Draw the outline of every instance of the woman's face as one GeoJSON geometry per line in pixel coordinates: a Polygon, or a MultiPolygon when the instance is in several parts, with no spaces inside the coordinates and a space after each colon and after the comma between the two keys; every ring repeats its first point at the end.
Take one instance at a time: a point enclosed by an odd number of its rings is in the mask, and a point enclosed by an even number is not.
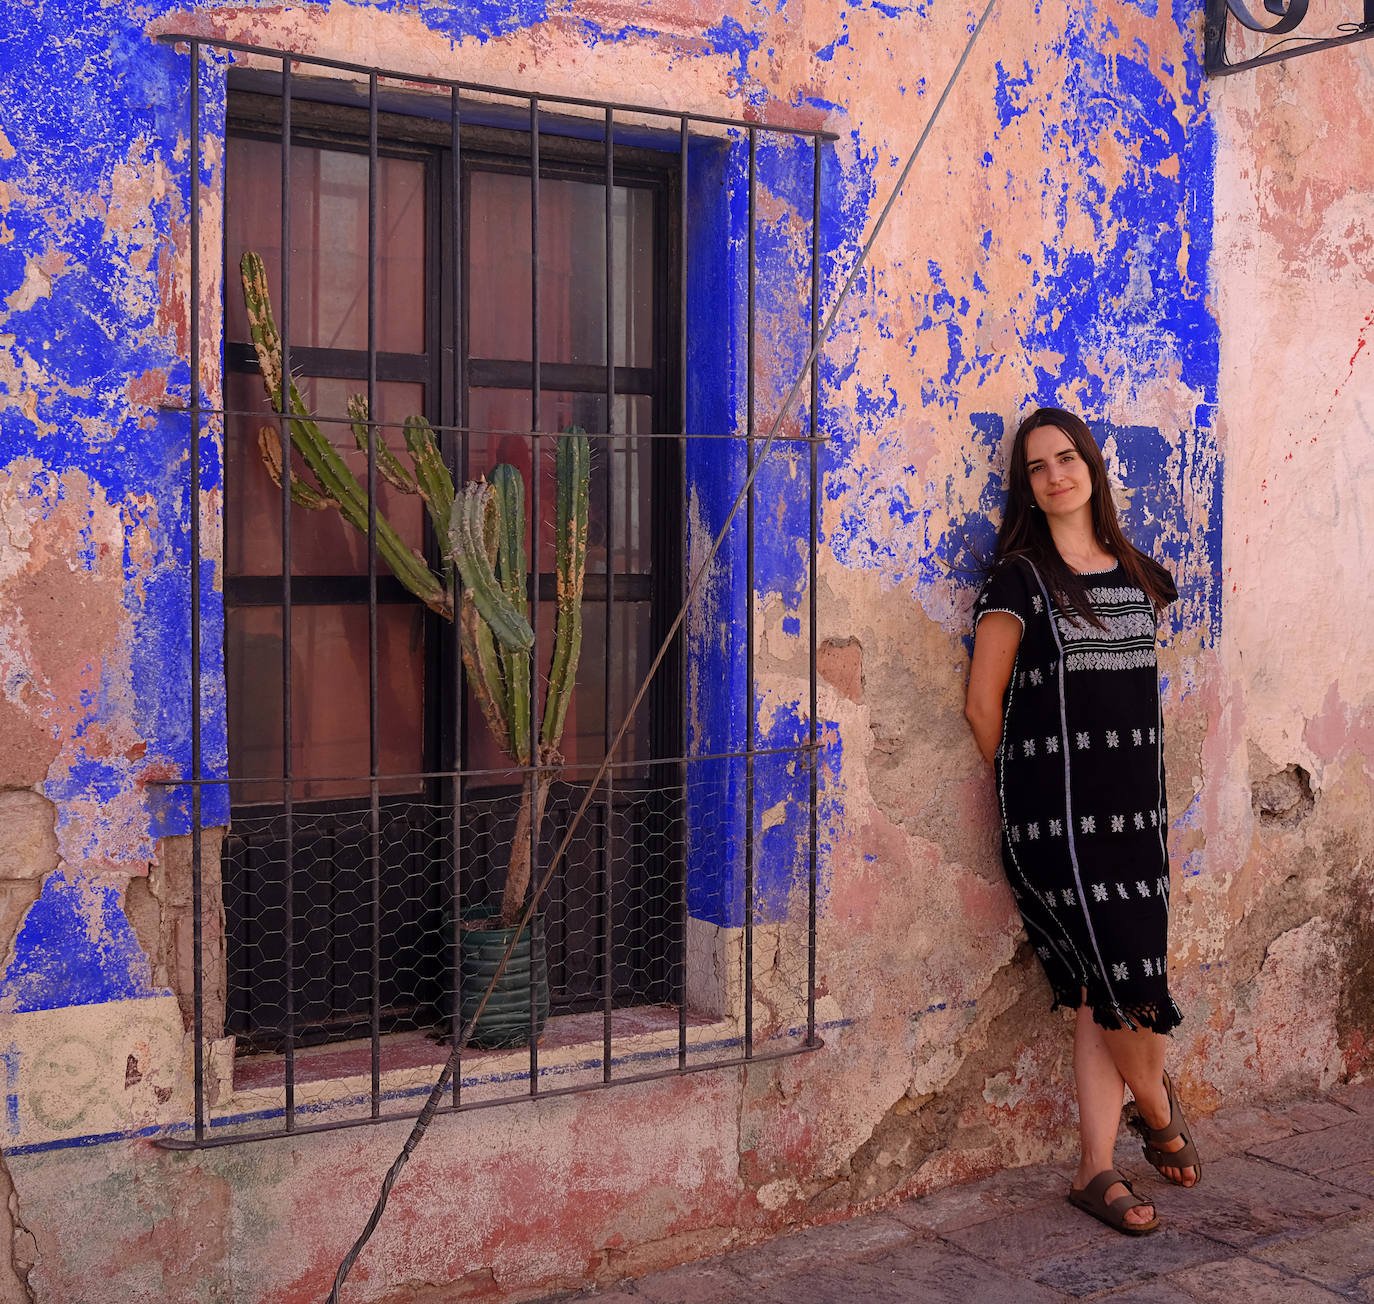
{"type": "Polygon", "coordinates": [[[1092,481],[1090,468],[1080,455],[1070,436],[1056,425],[1039,426],[1027,435],[1024,444],[1028,477],[1036,504],[1048,518],[1064,519],[1082,511],[1089,511],[1092,494],[1092,481]]]}

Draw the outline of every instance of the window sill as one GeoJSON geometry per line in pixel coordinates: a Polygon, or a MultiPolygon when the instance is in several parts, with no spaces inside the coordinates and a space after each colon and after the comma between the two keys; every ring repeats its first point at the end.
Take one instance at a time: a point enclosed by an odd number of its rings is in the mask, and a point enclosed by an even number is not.
{"type": "MultiPolygon", "coordinates": [[[[371,1117],[371,1043],[360,1040],[297,1050],[294,1057],[295,1109],[301,1124],[339,1123],[371,1117]]],[[[551,1017],[538,1045],[538,1078],[541,1089],[554,1091],[603,1084],[603,1014],[597,1011],[551,1017]]],[[[640,1006],[612,1011],[611,1079],[676,1068],[679,1045],[678,1009],[673,1006],[640,1006]]],[[[382,1037],[379,1108],[383,1115],[402,1115],[419,1109],[447,1059],[448,1046],[419,1031],[382,1037]]],[[[209,1120],[216,1131],[283,1118],[285,1103],[285,1060],[279,1053],[244,1057],[234,1062],[232,1091],[222,1091],[209,1120]]],[[[462,1059],[461,1102],[466,1105],[529,1098],[530,1052],[528,1046],[501,1050],[465,1050],[462,1059]]],[[[742,1030],[737,1021],[688,1014],[687,1051],[694,1068],[739,1055],[742,1030]]]]}

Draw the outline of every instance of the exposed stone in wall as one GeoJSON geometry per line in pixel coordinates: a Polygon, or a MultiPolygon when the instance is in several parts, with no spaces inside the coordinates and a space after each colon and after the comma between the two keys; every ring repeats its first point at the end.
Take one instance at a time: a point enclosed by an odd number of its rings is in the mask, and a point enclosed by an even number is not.
{"type": "MultiPolygon", "coordinates": [[[[189,835],[164,838],[158,843],[158,857],[149,867],[147,876],[130,880],[124,907],[151,965],[151,981],[155,986],[169,988],[176,994],[186,1028],[192,1027],[194,1011],[194,981],[192,841],[189,835]]],[[[202,1006],[207,1037],[217,1037],[224,1026],[226,986],[224,918],[221,887],[220,860],[224,829],[216,828],[203,830],[201,854],[202,880],[202,1006]]]]}
{"type": "Polygon", "coordinates": [[[0,1199],[3,1203],[3,1211],[0,1215],[0,1245],[6,1252],[0,1252],[0,1304],[38,1304],[38,1298],[29,1283],[29,1276],[37,1258],[37,1247],[34,1238],[21,1220],[18,1197],[7,1166],[0,1160],[0,1199]]]}
{"type": "Polygon", "coordinates": [[[1251,786],[1253,806],[1261,823],[1294,827],[1313,811],[1315,803],[1309,771],[1295,763],[1256,779],[1251,786]]]}

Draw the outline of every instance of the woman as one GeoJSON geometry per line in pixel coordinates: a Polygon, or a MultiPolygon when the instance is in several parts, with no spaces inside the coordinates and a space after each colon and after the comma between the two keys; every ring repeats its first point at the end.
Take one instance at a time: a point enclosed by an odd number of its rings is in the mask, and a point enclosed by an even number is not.
{"type": "Polygon", "coordinates": [[[1008,500],[996,547],[996,564],[974,608],[977,629],[965,712],[983,756],[994,765],[1003,826],[1002,859],[1026,928],[1059,1005],[1077,1009],[1073,1064],[1079,1109],[1081,1157],[1068,1199],[1125,1234],[1145,1235],[1160,1226],[1152,1203],[1139,1198],[1111,1166],[1126,1086],[1132,1091],[1147,1159],[1173,1184],[1193,1186],[1202,1169],[1164,1065],[1166,1035],[1182,1019],[1166,983],[1168,869],[1162,735],[1155,646],[1158,613],[1178,595],[1169,573],[1126,540],[1116,517],[1102,455],[1082,419],[1059,408],[1041,408],[1020,423],[1010,455],[1008,500]]]}

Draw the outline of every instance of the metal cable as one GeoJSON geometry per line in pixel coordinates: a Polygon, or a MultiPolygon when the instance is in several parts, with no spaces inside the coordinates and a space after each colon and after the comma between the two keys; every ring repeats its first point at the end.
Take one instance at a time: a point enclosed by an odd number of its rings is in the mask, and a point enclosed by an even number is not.
{"type": "Polygon", "coordinates": [[[963,69],[998,0],[988,0],[917,142],[906,161],[855,262],[847,276],[801,368],[783,400],[755,460],[724,521],[692,579],[684,599],[626,711],[623,720],[549,864],[533,891],[493,976],[470,1019],[466,1023],[405,1142],[383,1180],[379,1196],[364,1229],[340,1263],[327,1304],[338,1304],[341,1287],[379,1222],[397,1178],[433,1120],[456,1066],[540,899],[547,888],[616,753],[657,670],[665,658],[710,567],[728,535],[733,520],[749,494],[804,381],[824,345],[846,299],[963,69]]]}

